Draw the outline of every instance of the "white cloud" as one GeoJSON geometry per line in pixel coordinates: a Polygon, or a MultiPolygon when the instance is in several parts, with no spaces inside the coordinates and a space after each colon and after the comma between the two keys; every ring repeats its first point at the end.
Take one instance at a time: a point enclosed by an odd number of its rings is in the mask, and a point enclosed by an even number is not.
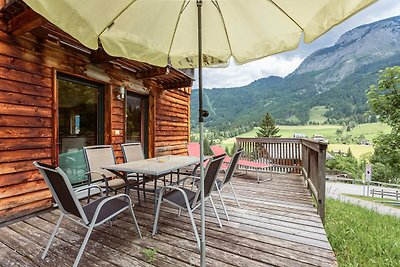
{"type": "MultiPolygon", "coordinates": [[[[297,68],[304,58],[313,52],[324,47],[332,46],[342,34],[358,26],[391,17],[400,15],[400,0],[381,0],[340,24],[310,44],[300,44],[299,48],[293,51],[268,57],[263,59],[239,66],[232,63],[226,68],[217,68],[203,69],[203,88],[213,88],[236,87],[248,84],[255,80],[273,75],[283,77],[289,74],[297,68]]],[[[198,88],[197,79],[197,71],[196,74],[196,81],[193,88],[198,88]]]]}
{"type": "MultiPolygon", "coordinates": [[[[304,59],[298,56],[288,57],[288,58],[281,55],[276,55],[242,65],[236,65],[232,60],[228,68],[211,68],[203,69],[203,88],[213,88],[236,87],[246,85],[255,80],[273,75],[277,76],[284,77],[294,71],[304,59]]],[[[198,89],[198,85],[195,81],[194,87],[198,89]]],[[[197,82],[197,73],[196,71],[196,80],[197,82]]]]}

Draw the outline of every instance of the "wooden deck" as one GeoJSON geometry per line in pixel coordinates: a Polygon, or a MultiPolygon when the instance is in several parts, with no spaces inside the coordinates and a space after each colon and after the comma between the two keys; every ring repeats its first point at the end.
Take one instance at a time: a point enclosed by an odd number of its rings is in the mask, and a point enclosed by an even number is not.
{"type": "MultiPolygon", "coordinates": [[[[237,207],[228,187],[224,194],[230,217],[229,222],[224,219],[223,211],[217,196],[214,197],[224,228],[219,228],[209,206],[207,206],[207,266],[337,266],[336,260],[308,191],[304,186],[300,176],[279,174],[274,174],[272,181],[256,184],[255,173],[234,178],[234,184],[241,206],[237,207]]],[[[144,237],[140,240],[135,232],[128,213],[124,213],[114,220],[111,228],[107,223],[93,232],[79,266],[199,266],[199,255],[187,213],[182,212],[182,216],[178,217],[176,210],[163,206],[160,217],[159,232],[155,237],[150,236],[153,222],[153,206],[151,197],[148,197],[148,203],[135,206],[134,210],[144,237]],[[155,248],[157,252],[153,262],[145,253],[146,248],[155,248]]],[[[0,228],[0,266],[71,266],[76,256],[86,230],[82,227],[66,219],[63,223],[55,239],[45,260],[40,259],[41,254],[59,215],[58,209],[0,228]]],[[[198,226],[200,217],[198,211],[195,217],[198,226]]],[[[132,200],[136,202],[136,194],[132,192],[132,200]]]]}

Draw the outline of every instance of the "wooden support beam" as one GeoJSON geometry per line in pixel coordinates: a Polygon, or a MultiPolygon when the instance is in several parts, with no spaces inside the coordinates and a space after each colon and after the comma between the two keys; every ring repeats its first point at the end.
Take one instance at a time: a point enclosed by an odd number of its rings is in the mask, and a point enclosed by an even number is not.
{"type": "Polygon", "coordinates": [[[10,20],[8,26],[8,31],[12,33],[12,34],[16,36],[20,36],[27,32],[39,27],[46,21],[45,18],[44,18],[37,13],[30,9],[28,9],[10,20]]]}
{"type": "Polygon", "coordinates": [[[186,80],[182,81],[174,81],[163,83],[161,86],[162,89],[166,90],[182,88],[187,87],[191,87],[193,83],[193,81],[191,80],[186,80]]]}
{"type": "Polygon", "coordinates": [[[117,58],[109,55],[100,47],[99,46],[98,50],[94,51],[92,51],[90,55],[90,59],[91,63],[95,64],[99,64],[108,62],[114,60],[118,59],[117,58]]]}
{"type": "Polygon", "coordinates": [[[170,71],[168,67],[155,67],[150,69],[139,71],[136,74],[135,72],[135,77],[136,79],[140,79],[142,80],[154,78],[160,76],[169,74],[170,71]]]}

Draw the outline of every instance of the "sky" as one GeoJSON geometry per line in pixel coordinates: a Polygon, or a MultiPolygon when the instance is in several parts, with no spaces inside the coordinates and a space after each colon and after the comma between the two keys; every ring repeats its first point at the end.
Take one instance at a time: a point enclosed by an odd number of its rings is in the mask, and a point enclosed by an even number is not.
{"type": "MultiPolygon", "coordinates": [[[[203,69],[203,87],[208,89],[215,88],[237,87],[249,84],[253,81],[264,77],[275,76],[285,77],[296,69],[306,57],[316,50],[334,45],[341,35],[350,30],[358,26],[391,17],[400,15],[400,0],[379,0],[378,2],[358,13],[344,22],[336,26],[326,33],[310,44],[301,43],[297,49],[292,51],[270,56],[263,59],[242,65],[237,65],[232,61],[227,68],[207,68],[203,69]]],[[[195,76],[196,80],[193,87],[198,89],[197,76],[197,70],[195,76]]]]}

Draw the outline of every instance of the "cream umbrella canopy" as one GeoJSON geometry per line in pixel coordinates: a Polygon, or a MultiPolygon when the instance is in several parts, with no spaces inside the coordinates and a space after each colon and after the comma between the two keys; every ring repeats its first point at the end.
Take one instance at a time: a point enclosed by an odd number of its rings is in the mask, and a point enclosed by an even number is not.
{"type": "MultiPolygon", "coordinates": [[[[112,0],[24,0],[30,7],[54,24],[77,39],[88,48],[97,49],[100,41],[105,51],[112,56],[123,57],[160,66],[171,64],[177,68],[199,68],[199,117],[201,152],[201,162],[203,158],[203,117],[202,94],[202,66],[226,64],[232,56],[238,65],[255,60],[277,53],[294,49],[298,46],[303,33],[306,44],[314,40],[338,23],[378,0],[112,0]]],[[[201,241],[201,264],[205,266],[205,235],[204,202],[202,202],[201,215],[202,236],[201,241]]],[[[204,188],[204,170],[201,164],[201,189],[204,188]]],[[[205,201],[202,189],[202,201],[205,201]]]]}

